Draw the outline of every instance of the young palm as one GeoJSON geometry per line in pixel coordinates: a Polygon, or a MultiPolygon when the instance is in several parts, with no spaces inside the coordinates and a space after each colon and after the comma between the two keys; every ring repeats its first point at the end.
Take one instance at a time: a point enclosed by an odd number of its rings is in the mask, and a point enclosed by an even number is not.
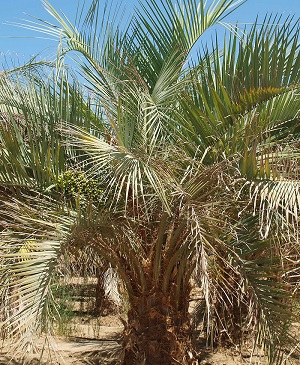
{"type": "MultiPolygon", "coordinates": [[[[288,18],[281,27],[279,19],[267,18],[262,26],[256,24],[240,33],[236,27],[220,52],[217,40],[211,51],[205,50],[195,61],[189,60],[192,50],[204,31],[241,2],[217,1],[207,7],[203,1],[188,0],[183,4],[148,0],[123,32],[120,22],[107,11],[102,17],[99,2],[94,0],[86,15],[74,26],[44,1],[46,8],[60,24],[60,28],[44,23],[38,29],[57,36],[61,40],[57,66],[59,70],[53,87],[44,87],[49,81],[42,82],[45,93],[37,93],[36,81],[25,81],[32,86],[29,95],[36,95],[33,103],[9,93],[7,86],[2,93],[4,115],[9,115],[11,133],[0,132],[4,161],[1,170],[1,183],[13,204],[3,205],[3,280],[17,279],[25,295],[31,292],[25,309],[32,312],[32,318],[47,308],[51,273],[47,264],[38,273],[43,283],[37,311],[32,305],[37,289],[24,283],[23,278],[32,278],[30,268],[36,265],[32,252],[46,250],[45,233],[35,235],[34,225],[40,222],[31,217],[45,202],[44,219],[55,222],[55,234],[62,234],[54,251],[57,258],[65,241],[75,249],[87,244],[115,267],[126,288],[130,304],[121,357],[124,364],[192,364],[196,357],[191,340],[191,323],[188,311],[192,277],[200,281],[205,307],[204,314],[207,333],[212,339],[229,340],[236,344],[246,332],[253,331],[258,343],[263,345],[272,363],[281,363],[286,329],[290,290],[287,273],[294,270],[289,263],[297,258],[297,243],[299,200],[298,152],[299,148],[299,75],[298,30],[288,18]],[[62,57],[71,50],[76,52],[79,70],[87,83],[88,96],[64,78],[62,57]],[[71,198],[59,190],[59,181],[65,181],[69,168],[83,174],[89,188],[97,194],[83,194],[77,186],[71,198]],[[25,266],[19,246],[34,238],[38,243],[38,250],[31,249],[25,266]],[[52,141],[39,155],[35,151],[43,145],[37,139],[52,141]],[[40,119],[41,132],[27,125],[40,119]],[[16,157],[12,152],[17,143],[24,147],[16,157]],[[18,113],[24,121],[25,130],[15,120],[18,113]],[[21,223],[15,225],[16,208],[21,223]],[[46,178],[39,179],[38,168],[46,178]],[[63,194],[65,200],[60,203],[59,194],[63,194]],[[19,137],[12,143],[14,133],[19,137]]],[[[18,311],[11,326],[24,319],[24,311],[18,311]]]]}

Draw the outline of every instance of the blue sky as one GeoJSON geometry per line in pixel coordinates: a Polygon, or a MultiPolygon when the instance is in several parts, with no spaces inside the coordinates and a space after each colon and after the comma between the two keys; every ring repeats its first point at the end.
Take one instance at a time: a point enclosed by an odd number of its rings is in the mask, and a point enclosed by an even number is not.
{"type": "MultiPolygon", "coordinates": [[[[57,45],[56,42],[50,40],[37,38],[39,34],[31,31],[5,24],[11,22],[17,22],[21,19],[31,19],[27,14],[51,21],[50,15],[45,11],[40,0],[0,0],[1,4],[0,23],[0,53],[2,59],[4,57],[13,59],[17,58],[21,64],[28,60],[30,56],[42,51],[45,56],[55,54],[57,45]]],[[[266,13],[282,13],[285,15],[295,14],[298,19],[300,16],[300,0],[249,0],[244,4],[233,14],[225,21],[234,23],[238,21],[242,23],[246,23],[253,22],[258,14],[261,20],[266,13]]],[[[50,0],[50,2],[56,9],[61,10],[68,16],[70,20],[74,20],[78,0],[50,0]]],[[[122,3],[126,8],[127,13],[133,12],[134,6],[138,4],[138,0],[123,0],[122,3]]]]}

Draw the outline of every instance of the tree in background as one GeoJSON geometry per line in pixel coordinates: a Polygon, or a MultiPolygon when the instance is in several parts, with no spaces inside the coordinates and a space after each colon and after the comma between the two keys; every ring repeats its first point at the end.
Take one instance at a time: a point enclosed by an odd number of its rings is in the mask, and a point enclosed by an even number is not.
{"type": "Polygon", "coordinates": [[[12,337],[19,334],[23,345],[33,333],[51,330],[51,282],[60,255],[66,244],[74,250],[87,246],[104,258],[116,269],[126,289],[130,306],[124,334],[121,361],[125,364],[193,364],[197,357],[192,339],[191,317],[188,310],[193,278],[201,288],[203,299],[202,313],[204,326],[211,341],[239,345],[251,335],[256,347],[262,346],[272,364],[282,364],[286,351],[294,345],[288,327],[293,318],[293,301],[298,290],[295,281],[299,256],[298,228],[299,196],[299,26],[290,18],[271,17],[242,30],[233,26],[221,45],[218,38],[208,47],[202,47],[196,57],[194,50],[205,31],[216,24],[241,3],[230,0],[215,1],[209,6],[203,1],[190,0],[182,2],[148,0],[141,4],[126,28],[118,13],[94,0],[86,11],[78,11],[78,19],[74,25],[44,0],[44,5],[60,25],[39,22],[34,28],[57,37],[60,42],[55,72],[41,71],[38,63],[1,75],[1,163],[0,167],[1,211],[1,295],[12,307],[4,328],[12,337]],[[63,62],[65,54],[75,55],[82,82],[73,80],[63,62]],[[83,179],[71,192],[61,188],[70,177],[69,171],[83,179]],[[34,242],[26,252],[20,250],[27,241],[34,242]],[[13,305],[22,299],[22,308],[13,305]]]}

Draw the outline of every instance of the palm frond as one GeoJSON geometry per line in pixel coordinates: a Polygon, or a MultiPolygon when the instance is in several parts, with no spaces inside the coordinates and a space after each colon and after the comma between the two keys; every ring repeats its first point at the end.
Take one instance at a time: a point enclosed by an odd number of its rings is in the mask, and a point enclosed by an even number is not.
{"type": "MultiPolygon", "coordinates": [[[[131,208],[135,209],[134,205],[139,203],[139,199],[145,200],[147,195],[156,193],[166,210],[170,211],[162,176],[162,170],[149,163],[149,159],[145,160],[139,151],[132,152],[123,147],[108,143],[104,139],[98,138],[83,130],[72,127],[66,132],[73,136],[73,141],[68,142],[75,147],[82,149],[86,154],[87,157],[84,163],[90,174],[101,179],[101,170],[110,171],[110,178],[106,177],[109,191],[113,193],[112,205],[118,203],[120,199],[124,199],[125,206],[133,204],[131,208]],[[148,190],[151,186],[152,193],[148,190]]],[[[167,171],[164,175],[167,176],[167,171]]]]}
{"type": "Polygon", "coordinates": [[[92,112],[89,107],[91,100],[84,100],[76,84],[71,82],[65,73],[58,74],[51,69],[39,74],[25,70],[1,74],[0,108],[1,112],[0,138],[1,142],[1,184],[26,186],[30,188],[44,190],[56,182],[60,174],[66,169],[70,159],[74,159],[74,152],[68,147],[59,131],[65,123],[71,120],[74,125],[83,125],[88,129],[93,128],[99,130],[97,111],[92,112]]]}
{"type": "MultiPolygon", "coordinates": [[[[190,82],[190,93],[181,99],[182,109],[186,115],[184,121],[186,125],[184,132],[194,138],[196,145],[200,145],[203,153],[209,146],[211,150],[206,159],[214,157],[213,151],[228,156],[238,152],[243,156],[250,153],[249,146],[241,145],[249,136],[250,140],[256,140],[262,135],[264,140],[274,138],[274,134],[285,136],[291,131],[298,131],[297,127],[299,123],[299,61],[299,29],[296,22],[289,18],[285,20],[271,17],[260,26],[257,22],[252,26],[249,31],[245,29],[241,40],[235,32],[225,43],[221,53],[217,39],[212,52],[206,51],[199,60],[199,64],[185,77],[193,77],[194,82],[190,82]],[[280,64],[281,70],[278,74],[276,53],[282,60],[280,64]],[[258,65],[266,68],[262,70],[257,69],[258,65]],[[239,137],[237,131],[242,132],[239,137]],[[192,74],[196,72],[197,78],[192,74]]],[[[244,165],[252,164],[245,161],[244,165]]]]}
{"type": "MultiPolygon", "coordinates": [[[[278,245],[276,234],[272,235],[267,239],[260,239],[254,224],[255,219],[253,216],[243,221],[244,228],[248,227],[248,235],[242,234],[238,243],[235,243],[234,251],[238,254],[239,260],[243,260],[243,266],[245,270],[243,274],[243,291],[250,293],[249,299],[251,303],[252,311],[249,315],[258,318],[256,333],[256,339],[253,350],[258,346],[262,345],[270,363],[278,364],[282,363],[285,352],[293,348],[297,341],[293,336],[290,330],[291,323],[294,319],[296,314],[293,309],[293,298],[290,283],[280,280],[285,259],[284,255],[277,246],[278,245]]],[[[284,232],[285,228],[280,231],[284,232]]]]}
{"type": "Polygon", "coordinates": [[[254,212],[258,211],[260,216],[260,231],[263,237],[267,237],[269,235],[271,227],[273,227],[273,222],[276,221],[277,229],[282,232],[287,230],[297,234],[298,228],[300,205],[300,185],[299,181],[283,180],[276,181],[264,181],[254,185],[251,194],[251,198],[254,203],[254,212]]]}
{"type": "Polygon", "coordinates": [[[1,247],[1,266],[0,270],[1,292],[1,297],[5,297],[5,292],[9,293],[9,299],[6,303],[6,316],[2,319],[3,331],[7,338],[15,338],[14,349],[24,355],[34,343],[34,336],[40,336],[46,327],[49,334],[51,331],[51,322],[57,314],[51,291],[51,283],[55,275],[62,244],[67,238],[70,227],[74,220],[68,213],[63,211],[55,202],[36,194],[29,196],[22,196],[22,200],[12,196],[1,197],[0,217],[2,229],[0,233],[1,247]]]}

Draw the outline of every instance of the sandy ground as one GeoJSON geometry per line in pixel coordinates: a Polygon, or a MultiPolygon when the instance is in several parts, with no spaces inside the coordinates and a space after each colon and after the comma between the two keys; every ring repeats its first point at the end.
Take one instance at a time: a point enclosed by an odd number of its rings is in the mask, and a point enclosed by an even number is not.
{"type": "MultiPolygon", "coordinates": [[[[111,340],[101,340],[78,338],[71,337],[73,338],[56,338],[56,352],[51,354],[51,357],[47,356],[43,356],[41,363],[43,365],[78,365],[82,364],[91,365],[116,365],[121,346],[119,341],[111,340]]],[[[232,351],[220,351],[213,353],[206,351],[203,355],[204,358],[200,360],[199,365],[234,365],[249,364],[249,358],[244,358],[237,354],[232,353],[232,351]]],[[[10,364],[15,365],[38,365],[39,363],[37,355],[28,355],[24,360],[12,359],[4,353],[5,354],[0,355],[0,365],[6,365],[10,364]]],[[[260,365],[265,365],[263,359],[254,361],[251,364],[260,365]]],[[[113,329],[109,328],[108,333],[109,335],[113,331],[119,331],[119,327],[113,329]]],[[[103,335],[107,329],[103,327],[103,335]]]]}
{"type": "MultiPolygon", "coordinates": [[[[116,364],[117,359],[121,349],[121,336],[123,327],[112,327],[102,326],[99,330],[99,335],[97,339],[93,338],[72,336],[68,337],[57,336],[51,340],[53,351],[44,354],[41,363],[43,365],[78,365],[82,364],[91,365],[111,365],[116,364]]],[[[39,356],[36,354],[27,355],[24,359],[16,358],[12,358],[5,352],[0,353],[0,365],[6,365],[10,364],[15,365],[39,365],[39,356]]],[[[91,331],[89,325],[81,324],[81,333],[83,333],[85,327],[87,334],[91,331]]],[[[39,341],[38,348],[42,349],[42,341],[39,341]]]]}
{"type": "MultiPolygon", "coordinates": [[[[54,351],[50,353],[46,351],[41,360],[41,365],[117,365],[121,349],[123,325],[120,316],[125,320],[125,313],[116,315],[112,314],[107,314],[101,317],[97,317],[88,314],[93,305],[92,298],[84,294],[85,302],[79,301],[80,298],[72,299],[73,310],[76,315],[68,320],[64,327],[57,329],[57,334],[52,343],[54,351]],[[89,303],[88,307],[85,303],[89,303]]],[[[242,354],[232,349],[220,349],[213,351],[210,349],[205,349],[205,342],[204,338],[199,338],[199,343],[203,344],[201,347],[199,365],[266,365],[264,357],[251,357],[251,352],[245,350],[242,354]]],[[[39,365],[39,355],[28,355],[22,359],[18,357],[11,358],[7,351],[1,350],[1,343],[0,346],[0,365],[39,365]]],[[[291,358],[283,365],[300,365],[300,359],[291,358]]],[[[295,323],[295,335],[300,337],[300,323],[295,323]]],[[[38,346],[42,349],[42,341],[38,346]]]]}
{"type": "MultiPolygon", "coordinates": [[[[41,365],[78,365],[82,364],[89,365],[116,365],[121,348],[121,339],[123,327],[121,325],[115,326],[106,326],[102,325],[97,328],[97,338],[81,337],[76,336],[62,337],[55,337],[53,344],[54,351],[52,351],[50,356],[45,354],[42,359],[41,365]]],[[[208,350],[203,351],[199,365],[235,365],[250,364],[250,359],[248,354],[241,355],[233,350],[227,350],[223,349],[216,352],[212,352],[208,350]]],[[[0,356],[0,365],[39,365],[39,359],[38,355],[28,355],[22,360],[16,358],[12,359],[4,352],[0,356]]],[[[76,329],[82,334],[91,335],[95,332],[91,323],[87,324],[78,323],[74,330],[76,329]]],[[[266,365],[262,358],[260,359],[253,359],[252,364],[257,365],[266,365]]],[[[119,320],[108,315],[108,323],[116,324],[119,320]]]]}
{"type": "MultiPolygon", "coordinates": [[[[122,334],[123,328],[118,317],[111,316],[107,316],[108,325],[102,325],[106,321],[102,319],[102,324],[97,329],[97,338],[88,337],[95,334],[95,324],[88,323],[77,323],[77,327],[73,324],[73,330],[81,332],[81,337],[69,335],[68,337],[56,336],[53,343],[53,347],[55,351],[52,351],[50,356],[45,354],[42,358],[41,365],[117,365],[119,355],[121,350],[122,334]],[[85,333],[87,337],[82,337],[85,333]]],[[[250,353],[246,351],[242,354],[232,349],[220,349],[213,351],[207,349],[202,351],[200,356],[199,365],[267,365],[263,357],[255,357],[251,358],[250,353]]],[[[9,357],[6,352],[0,350],[0,365],[39,365],[39,355],[29,355],[22,359],[9,357]]],[[[284,363],[284,365],[300,365],[300,359],[291,358],[290,360],[284,363]]]]}

